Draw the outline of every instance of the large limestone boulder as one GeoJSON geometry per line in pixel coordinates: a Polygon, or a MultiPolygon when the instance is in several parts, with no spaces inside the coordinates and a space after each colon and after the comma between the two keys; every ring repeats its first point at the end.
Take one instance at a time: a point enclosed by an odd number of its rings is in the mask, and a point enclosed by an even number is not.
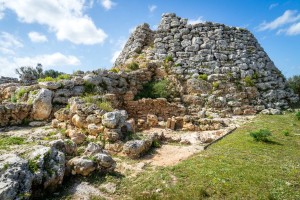
{"type": "Polygon", "coordinates": [[[40,89],[41,88],[49,89],[51,90],[55,90],[61,87],[62,85],[60,83],[52,81],[48,81],[50,82],[39,82],[40,89]]]}
{"type": "Polygon", "coordinates": [[[30,197],[33,177],[32,173],[29,171],[28,166],[28,162],[14,154],[6,154],[0,156],[0,199],[6,200],[10,200],[19,199],[21,195],[22,196],[26,199],[30,197]]]}
{"type": "Polygon", "coordinates": [[[123,147],[123,152],[128,156],[131,158],[138,158],[145,153],[150,149],[153,141],[150,139],[147,139],[143,140],[134,140],[126,142],[123,147]]]}
{"type": "Polygon", "coordinates": [[[42,189],[53,191],[56,187],[62,183],[65,171],[65,155],[63,152],[56,150],[58,149],[47,147],[42,146],[30,154],[29,157],[30,169],[34,176],[33,183],[34,186],[39,187],[42,189]]]}
{"type": "Polygon", "coordinates": [[[117,111],[109,112],[104,114],[102,119],[102,123],[105,127],[113,129],[118,127],[118,125],[123,125],[128,117],[127,112],[124,110],[119,110],[117,111]]]}
{"type": "Polygon", "coordinates": [[[43,120],[47,119],[50,115],[52,110],[52,102],[53,92],[47,89],[44,89],[44,88],[40,90],[37,95],[33,102],[32,115],[33,119],[36,120],[43,120]]]}

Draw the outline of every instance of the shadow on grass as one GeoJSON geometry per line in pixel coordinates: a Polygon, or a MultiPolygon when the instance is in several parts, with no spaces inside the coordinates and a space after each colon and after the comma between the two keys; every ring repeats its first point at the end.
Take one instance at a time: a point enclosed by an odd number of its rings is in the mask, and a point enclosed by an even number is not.
{"type": "Polygon", "coordinates": [[[260,142],[271,145],[278,145],[283,146],[283,144],[276,141],[270,140],[266,140],[264,141],[260,141],[260,142]]]}

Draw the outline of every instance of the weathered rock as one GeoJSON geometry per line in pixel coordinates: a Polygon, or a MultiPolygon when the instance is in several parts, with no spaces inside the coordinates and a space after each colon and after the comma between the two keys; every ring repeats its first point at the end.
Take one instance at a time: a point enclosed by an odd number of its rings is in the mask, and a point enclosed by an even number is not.
{"type": "Polygon", "coordinates": [[[33,103],[32,116],[34,120],[43,120],[47,119],[50,115],[52,110],[52,102],[53,92],[47,89],[41,89],[38,93],[36,99],[34,99],[33,103]]]}
{"type": "Polygon", "coordinates": [[[28,199],[30,197],[31,193],[31,189],[33,177],[33,175],[30,171],[28,167],[28,162],[14,154],[3,154],[5,155],[0,155],[0,172],[1,170],[0,179],[0,199],[7,200],[12,200],[21,198],[19,197],[24,195],[24,199],[28,199]]]}
{"type": "Polygon", "coordinates": [[[147,139],[143,140],[135,140],[126,142],[123,147],[123,152],[128,156],[131,158],[138,158],[149,150],[152,144],[152,140],[150,139],[147,139]]]}
{"type": "Polygon", "coordinates": [[[157,126],[158,122],[158,120],[157,116],[152,114],[148,114],[147,117],[147,122],[150,127],[154,127],[157,126]]]}
{"type": "Polygon", "coordinates": [[[78,174],[80,175],[87,176],[96,169],[96,165],[92,160],[87,157],[75,157],[68,161],[67,166],[71,169],[71,173],[74,175],[78,174]]]}
{"type": "Polygon", "coordinates": [[[65,168],[65,157],[64,153],[61,152],[54,148],[44,147],[41,146],[39,149],[31,153],[28,158],[30,163],[31,163],[31,168],[30,168],[33,173],[34,176],[33,181],[33,185],[42,187],[44,189],[52,191],[59,185],[62,184],[63,178],[64,178],[65,168]]]}
{"type": "Polygon", "coordinates": [[[39,82],[39,83],[40,88],[43,88],[51,90],[55,90],[61,87],[62,86],[61,83],[56,82],[52,81],[48,82],[39,82]]]}

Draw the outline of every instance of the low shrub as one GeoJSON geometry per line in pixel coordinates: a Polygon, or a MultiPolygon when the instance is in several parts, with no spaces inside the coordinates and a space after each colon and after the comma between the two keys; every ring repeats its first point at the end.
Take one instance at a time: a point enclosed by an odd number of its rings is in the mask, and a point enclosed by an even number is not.
{"type": "Polygon", "coordinates": [[[165,63],[172,62],[174,61],[172,56],[170,55],[166,56],[166,58],[164,60],[165,63]]]}
{"type": "Polygon", "coordinates": [[[198,79],[201,79],[206,81],[208,77],[208,75],[206,74],[200,74],[198,77],[198,79]]]}
{"type": "Polygon", "coordinates": [[[285,130],[282,132],[284,136],[289,136],[290,135],[289,131],[285,130]]]}
{"type": "Polygon", "coordinates": [[[135,62],[131,62],[131,63],[126,65],[126,68],[132,71],[138,70],[139,69],[139,65],[135,62]]]}
{"type": "Polygon", "coordinates": [[[169,80],[165,79],[158,81],[152,81],[147,83],[143,85],[143,89],[137,94],[135,98],[137,99],[146,98],[154,98],[152,99],[159,98],[164,98],[169,99],[175,96],[176,95],[172,90],[170,87],[170,83],[169,80]]]}
{"type": "Polygon", "coordinates": [[[298,120],[300,120],[300,111],[298,111],[298,113],[297,111],[295,115],[298,120]]]}
{"type": "Polygon", "coordinates": [[[102,110],[109,112],[113,111],[113,108],[110,102],[101,98],[96,97],[89,95],[90,96],[86,96],[82,99],[87,103],[89,103],[97,105],[97,107],[101,109],[102,110]]]}
{"type": "Polygon", "coordinates": [[[71,79],[71,75],[67,74],[62,74],[58,75],[59,76],[55,79],[58,80],[70,80],[71,79]]]}
{"type": "Polygon", "coordinates": [[[251,77],[250,76],[246,76],[244,79],[244,81],[246,85],[246,86],[250,87],[254,86],[254,83],[251,77]]]}
{"type": "Polygon", "coordinates": [[[85,81],[84,84],[84,93],[89,94],[95,93],[96,89],[96,85],[92,83],[85,81]]]}
{"type": "Polygon", "coordinates": [[[300,75],[296,75],[288,79],[288,84],[290,88],[294,91],[294,93],[298,94],[300,97],[300,75]]]}
{"type": "Polygon", "coordinates": [[[213,82],[213,84],[212,85],[214,90],[219,88],[219,82],[213,82]]]}
{"type": "Polygon", "coordinates": [[[266,129],[261,129],[257,131],[250,132],[250,136],[254,138],[253,139],[256,141],[267,142],[271,141],[269,139],[269,137],[272,135],[270,131],[266,129]]]}
{"type": "Polygon", "coordinates": [[[118,68],[112,68],[110,71],[114,73],[117,73],[121,70],[118,68]]]}

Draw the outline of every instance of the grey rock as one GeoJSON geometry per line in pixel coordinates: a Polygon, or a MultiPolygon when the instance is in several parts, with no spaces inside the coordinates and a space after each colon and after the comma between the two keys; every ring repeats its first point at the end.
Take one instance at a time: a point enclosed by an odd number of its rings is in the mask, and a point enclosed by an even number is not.
{"type": "Polygon", "coordinates": [[[10,200],[19,199],[20,196],[24,196],[24,199],[28,199],[30,196],[32,191],[31,190],[33,175],[29,170],[27,161],[21,158],[14,154],[3,154],[5,155],[0,155],[0,172],[1,170],[0,179],[0,199],[6,200],[10,200]]]}

